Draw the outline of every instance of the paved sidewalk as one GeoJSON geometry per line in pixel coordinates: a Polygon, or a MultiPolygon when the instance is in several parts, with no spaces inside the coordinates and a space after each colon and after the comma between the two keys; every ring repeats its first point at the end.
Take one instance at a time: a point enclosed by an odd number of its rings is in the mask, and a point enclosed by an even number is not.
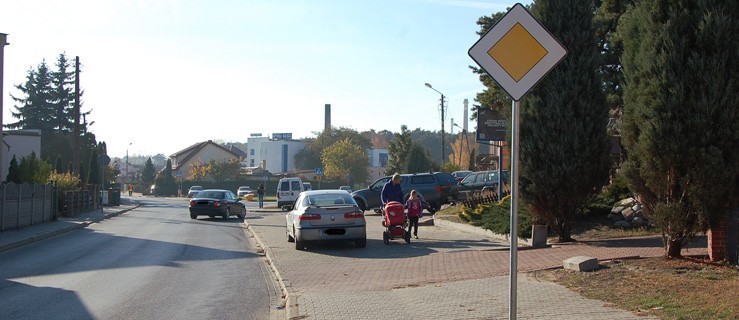
{"type": "MultiPolygon", "coordinates": [[[[276,212],[247,215],[246,223],[266,253],[288,293],[287,309],[288,319],[341,319],[506,319],[508,314],[508,293],[509,243],[498,238],[492,238],[446,226],[424,225],[419,231],[420,240],[415,239],[409,244],[396,240],[385,246],[381,238],[380,216],[368,215],[368,241],[365,249],[354,248],[353,244],[338,244],[316,245],[305,251],[296,251],[293,244],[286,241],[284,226],[284,214],[276,212]]],[[[601,301],[587,299],[559,285],[535,279],[529,271],[561,267],[563,259],[580,255],[592,256],[602,260],[639,256],[643,257],[660,256],[663,252],[659,238],[648,238],[603,241],[598,243],[582,243],[519,251],[518,260],[518,317],[522,319],[560,318],[573,319],[647,319],[626,311],[614,308],[601,301]]],[[[701,254],[705,249],[688,249],[685,254],[701,254]]]]}
{"type": "Polygon", "coordinates": [[[57,221],[52,221],[26,227],[19,229],[0,232],[0,252],[10,250],[34,242],[39,241],[78,229],[84,228],[91,224],[102,220],[131,210],[140,205],[133,200],[128,198],[122,197],[120,206],[116,206],[104,207],[102,211],[99,209],[80,214],[74,217],[58,217],[57,221]]]}

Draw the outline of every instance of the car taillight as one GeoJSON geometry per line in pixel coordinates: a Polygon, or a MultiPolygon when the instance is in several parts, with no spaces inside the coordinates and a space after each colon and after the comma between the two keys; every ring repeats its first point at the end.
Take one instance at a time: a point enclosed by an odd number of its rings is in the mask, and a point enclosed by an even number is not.
{"type": "Polygon", "coordinates": [[[360,219],[364,217],[363,213],[359,212],[354,212],[350,213],[345,213],[344,216],[345,219],[360,219]]]}
{"type": "Polygon", "coordinates": [[[195,204],[195,203],[192,199],[189,203],[190,206],[194,206],[195,204]]]}
{"type": "Polygon", "coordinates": [[[221,204],[220,202],[216,201],[214,201],[213,204],[215,207],[219,207],[221,204]]]}
{"type": "Polygon", "coordinates": [[[440,186],[436,186],[435,188],[436,192],[441,193],[442,189],[440,186]]]}
{"type": "Polygon", "coordinates": [[[299,219],[300,221],[307,220],[320,220],[322,215],[318,214],[305,213],[301,215],[300,214],[299,219]]]}

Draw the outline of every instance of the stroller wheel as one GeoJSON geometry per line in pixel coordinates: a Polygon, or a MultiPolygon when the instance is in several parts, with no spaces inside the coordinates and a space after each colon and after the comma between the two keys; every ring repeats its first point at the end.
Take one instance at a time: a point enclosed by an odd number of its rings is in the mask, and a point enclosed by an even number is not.
{"type": "Polygon", "coordinates": [[[389,235],[387,231],[384,231],[383,234],[383,241],[387,246],[389,243],[389,235]]]}
{"type": "Polygon", "coordinates": [[[410,243],[411,237],[409,232],[406,232],[403,237],[406,243],[410,243]]]}

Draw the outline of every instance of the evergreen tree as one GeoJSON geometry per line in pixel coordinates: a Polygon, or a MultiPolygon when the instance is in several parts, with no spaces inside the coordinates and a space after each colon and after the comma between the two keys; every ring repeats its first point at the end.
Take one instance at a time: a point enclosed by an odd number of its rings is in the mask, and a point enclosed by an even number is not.
{"type": "MultiPolygon", "coordinates": [[[[481,92],[476,94],[475,100],[477,103],[473,105],[471,119],[476,119],[478,108],[487,108],[495,110],[507,115],[510,115],[511,98],[483,69],[474,66],[470,66],[473,72],[479,75],[480,82],[487,87],[481,92]]],[[[476,23],[481,29],[476,33],[482,37],[504,16],[506,12],[499,12],[489,16],[481,16],[476,23]]]]}
{"type": "Polygon", "coordinates": [[[432,171],[434,165],[432,159],[431,161],[430,156],[426,150],[418,144],[412,142],[407,154],[406,162],[404,165],[405,173],[413,173],[428,172],[432,171]]]}
{"type": "Polygon", "coordinates": [[[54,163],[55,173],[59,174],[64,173],[63,168],[61,155],[57,155],[57,158],[56,158],[54,163]]]}
{"type": "Polygon", "coordinates": [[[14,106],[15,111],[11,111],[11,116],[19,121],[7,124],[5,126],[10,129],[38,129],[44,132],[52,132],[55,126],[53,116],[54,112],[54,108],[52,104],[52,76],[45,61],[42,61],[35,72],[32,68],[28,70],[25,84],[14,86],[26,97],[17,97],[11,94],[11,98],[18,104],[14,106]]]}
{"type": "Polygon", "coordinates": [[[591,8],[592,0],[538,0],[532,7],[532,13],[568,49],[568,55],[529,93],[524,97],[521,109],[520,142],[520,176],[522,200],[534,216],[545,222],[558,236],[560,241],[572,241],[571,234],[574,220],[587,201],[607,182],[610,165],[606,129],[608,112],[601,89],[601,80],[597,70],[599,62],[592,23],[593,12],[591,8]]]}
{"type": "MultiPolygon", "coordinates": [[[[102,166],[100,164],[98,160],[98,151],[94,148],[90,154],[88,165],[88,172],[86,176],[87,178],[86,183],[94,185],[100,183],[102,178],[101,174],[101,170],[102,166]]],[[[104,184],[102,187],[105,188],[104,184]]]]}
{"type": "Polygon", "coordinates": [[[389,157],[388,157],[386,173],[387,175],[391,175],[395,173],[404,173],[406,168],[404,167],[407,161],[407,155],[412,143],[410,133],[408,130],[406,125],[401,125],[401,133],[395,133],[388,149],[389,157]]]}
{"type": "Polygon", "coordinates": [[[20,184],[21,183],[20,176],[20,171],[18,162],[15,155],[13,155],[9,165],[8,176],[7,174],[6,180],[7,182],[12,183],[20,184]]]}
{"type": "Polygon", "coordinates": [[[141,180],[145,188],[149,188],[154,183],[156,175],[156,170],[153,164],[151,157],[149,157],[146,161],[141,176],[141,180]]]}
{"type": "Polygon", "coordinates": [[[624,45],[622,61],[624,77],[624,112],[622,134],[628,157],[622,171],[631,189],[637,194],[646,214],[661,229],[666,253],[670,257],[678,257],[687,240],[708,228],[713,219],[726,212],[726,204],[736,200],[739,153],[739,60],[739,3],[735,1],[714,0],[696,1],[658,0],[637,2],[635,8],[623,16],[618,28],[624,45]]]}
{"type": "Polygon", "coordinates": [[[64,53],[58,56],[56,64],[56,69],[52,74],[52,84],[51,93],[52,99],[51,101],[54,106],[55,112],[53,117],[55,122],[55,130],[58,132],[73,132],[74,126],[74,72],[68,71],[71,66],[64,53]]]}
{"type": "Polygon", "coordinates": [[[156,187],[155,192],[156,195],[166,196],[177,195],[177,183],[175,178],[172,173],[172,166],[171,159],[168,159],[165,166],[164,170],[157,175],[155,182],[156,187]]]}

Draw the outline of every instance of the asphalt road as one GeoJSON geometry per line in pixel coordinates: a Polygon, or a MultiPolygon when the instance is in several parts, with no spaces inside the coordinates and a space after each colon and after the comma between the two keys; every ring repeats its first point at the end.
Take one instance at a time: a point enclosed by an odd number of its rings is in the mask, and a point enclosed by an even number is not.
{"type": "Polygon", "coordinates": [[[248,233],[239,219],[233,217],[227,221],[203,217],[191,221],[187,212],[187,202],[181,199],[140,198],[143,206],[119,216],[104,220],[85,228],[0,254],[0,319],[270,319],[270,301],[273,285],[262,259],[249,242],[248,233]]]}

